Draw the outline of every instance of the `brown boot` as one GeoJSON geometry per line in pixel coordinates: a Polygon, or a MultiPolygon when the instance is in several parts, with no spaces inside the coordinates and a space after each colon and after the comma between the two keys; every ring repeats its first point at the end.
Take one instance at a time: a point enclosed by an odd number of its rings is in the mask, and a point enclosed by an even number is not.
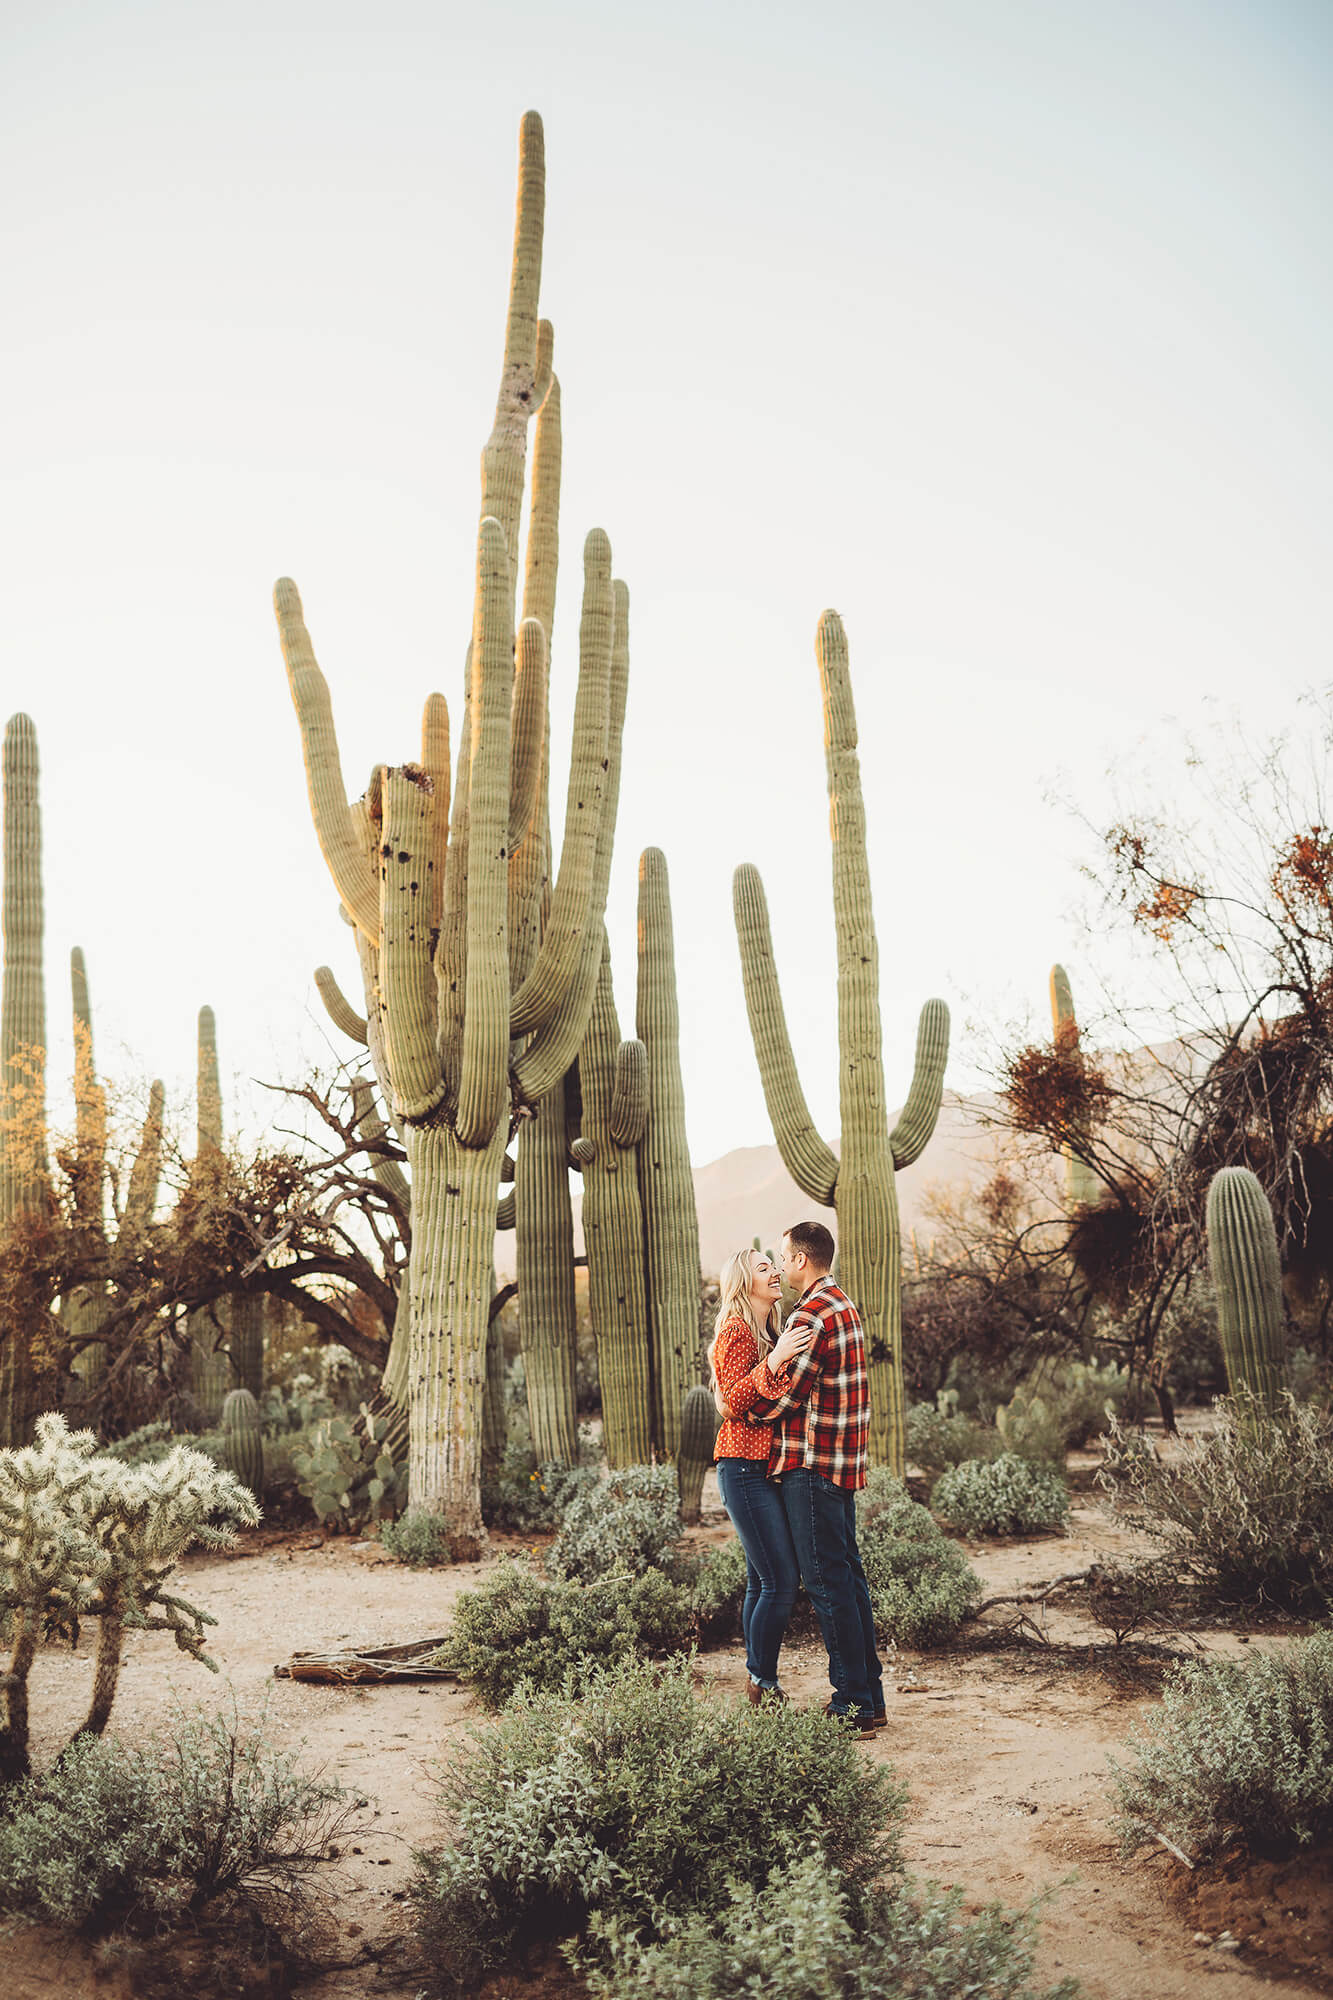
{"type": "MultiPolygon", "coordinates": [[[[849,1722],[859,1734],[870,1734],[881,1725],[873,1713],[868,1713],[857,1710],[836,1711],[831,1702],[825,1705],[823,1712],[828,1717],[838,1717],[849,1722]]],[[[887,1725],[886,1717],[883,1727],[887,1725]]]]}
{"type": "Polygon", "coordinates": [[[788,1697],[780,1687],[769,1689],[762,1688],[753,1681],[747,1678],[746,1693],[751,1705],[757,1707],[764,1705],[780,1706],[788,1702],[788,1697]]]}

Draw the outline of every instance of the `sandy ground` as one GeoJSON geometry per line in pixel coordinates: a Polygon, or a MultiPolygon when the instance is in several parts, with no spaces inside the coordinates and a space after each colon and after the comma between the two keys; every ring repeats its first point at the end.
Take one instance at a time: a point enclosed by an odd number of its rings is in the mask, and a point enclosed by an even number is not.
{"type": "MultiPolygon", "coordinates": [[[[904,1848],[913,1872],[962,1887],[970,1904],[996,1899],[1015,1905],[1047,1890],[1039,1968],[1047,1980],[1074,1974],[1091,2000],[1183,2000],[1203,1987],[1217,2000],[1237,2000],[1281,1972],[1289,2000],[1333,1990],[1320,1970],[1327,1902],[1302,1917],[1300,1868],[1270,1872],[1262,1889],[1193,1880],[1168,1856],[1122,1864],[1109,1825],[1105,1761],[1153,1699],[1114,1676],[1064,1667],[1038,1653],[897,1655],[890,1672],[890,1728],[858,1746],[860,1755],[890,1762],[912,1791],[904,1848]]],[[[433,1838],[433,1761],[486,1720],[470,1693],[450,1682],[348,1689],[273,1680],[273,1667],[297,1649],[388,1643],[443,1633],[455,1595],[475,1582],[479,1566],[412,1573],[390,1562],[376,1546],[302,1535],[267,1546],[262,1531],[235,1554],[187,1563],[183,1593],[219,1618],[211,1648],[223,1671],[214,1679],[157,1634],[130,1638],[112,1729],[127,1736],[164,1726],[173,1696],[190,1703],[235,1698],[247,1713],[265,1707],[273,1740],[304,1752],[370,1801],[365,1826],[335,1865],[338,1966],[300,1988],[305,2000],[413,2000],[421,1985],[403,1956],[404,1892],[412,1848],[433,1838]]],[[[989,1591],[1024,1588],[1127,1543],[1089,1503],[1076,1507],[1070,1537],[968,1549],[989,1591]]],[[[0,1993],[7,2000],[107,2000],[85,1951],[19,1927],[0,1937],[0,1993]]],[[[90,1635],[76,1654],[51,1648],[38,1661],[31,1688],[38,1764],[56,1750],[85,1709],[91,1677],[90,1635]]],[[[816,1641],[787,1648],[782,1676],[793,1697],[814,1703],[828,1698],[824,1654],[816,1641]]],[[[738,1648],[704,1657],[700,1675],[739,1693],[744,1677],[738,1648]]],[[[726,1531],[710,1481],[704,1528],[711,1539],[726,1531]]],[[[1092,1636],[1068,1614],[1050,1624],[1054,1636],[1092,1636]]]]}

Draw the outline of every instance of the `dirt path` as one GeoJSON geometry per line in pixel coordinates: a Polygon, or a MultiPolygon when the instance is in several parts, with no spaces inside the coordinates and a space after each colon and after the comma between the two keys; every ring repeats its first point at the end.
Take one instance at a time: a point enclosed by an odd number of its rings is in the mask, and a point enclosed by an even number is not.
{"type": "MultiPolygon", "coordinates": [[[[1030,1653],[898,1657],[891,1675],[890,1729],[861,1746],[861,1754],[891,1763],[912,1790],[905,1846],[912,1872],[962,1886],[970,1902],[1022,1903],[1041,1890],[1054,1891],[1043,1916],[1040,1970],[1047,1979],[1074,1974],[1091,2000],[1184,2000],[1203,1984],[1216,2000],[1238,2000],[1266,1981],[1272,1934],[1232,1952],[1192,1941],[1197,1922],[1167,1888],[1179,1865],[1168,1860],[1121,1864],[1108,1823],[1106,1758],[1150,1699],[1121,1693],[1104,1676],[1059,1668],[1030,1653]]],[[[414,2000],[420,1985],[399,1951],[411,1849],[433,1838],[431,1764],[485,1717],[468,1692],[447,1682],[360,1690],[273,1681],[272,1668],[298,1648],[385,1643],[443,1632],[456,1594],[476,1582],[478,1567],[412,1573],[389,1562],[375,1546],[306,1538],[187,1564],[184,1592],[219,1618],[211,1648],[223,1672],[212,1678],[157,1634],[130,1638],[113,1727],[125,1736],[163,1727],[173,1698],[213,1704],[233,1694],[246,1713],[266,1706],[272,1738],[305,1754],[370,1799],[372,1816],[340,1861],[335,1915],[341,1966],[303,1987],[303,2000],[414,2000]]],[[[0,1993],[13,2000],[108,2000],[85,1953],[18,1927],[0,1939],[0,1993]]],[[[989,1591],[1025,1586],[1125,1544],[1101,1516],[1081,1507],[1070,1538],[968,1550],[989,1591]]],[[[44,1652],[32,1677],[37,1761],[45,1761],[78,1721],[91,1685],[88,1639],[78,1653],[44,1652]]],[[[784,1680],[795,1697],[813,1702],[828,1695],[823,1648],[807,1642],[784,1653],[784,1680]]],[[[700,1670],[739,1692],[743,1679],[739,1650],[704,1657],[700,1670]]],[[[1289,2000],[1330,1990],[1310,1975],[1282,1982],[1289,2000]]]]}

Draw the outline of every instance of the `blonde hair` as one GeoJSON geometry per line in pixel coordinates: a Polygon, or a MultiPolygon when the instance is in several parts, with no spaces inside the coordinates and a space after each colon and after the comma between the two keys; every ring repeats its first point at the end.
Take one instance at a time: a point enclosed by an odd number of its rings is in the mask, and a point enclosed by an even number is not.
{"type": "Polygon", "coordinates": [[[758,1320],[750,1294],[754,1276],[754,1259],[763,1253],[748,1247],[736,1252],[724,1266],[720,1280],[720,1292],[713,1337],[707,1349],[707,1360],[715,1403],[721,1413],[725,1408],[717,1385],[715,1356],[719,1333],[728,1320],[740,1318],[755,1334],[760,1360],[767,1355],[780,1330],[777,1302],[771,1306],[763,1324],[758,1320]]]}

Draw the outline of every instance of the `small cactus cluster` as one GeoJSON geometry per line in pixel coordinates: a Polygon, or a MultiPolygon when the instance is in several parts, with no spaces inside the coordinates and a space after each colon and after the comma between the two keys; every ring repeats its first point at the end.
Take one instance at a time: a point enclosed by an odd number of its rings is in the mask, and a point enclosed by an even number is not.
{"type": "Polygon", "coordinates": [[[0,1610],[10,1623],[11,1655],[4,1683],[5,1725],[0,1731],[0,1784],[22,1777],[29,1771],[29,1678],[40,1640],[55,1635],[75,1641],[81,1623],[92,1616],[100,1621],[91,1703],[79,1733],[101,1734],[109,1717],[117,1684],[124,1628],[172,1632],[179,1649],[216,1671],[203,1649],[204,1629],[215,1620],[167,1590],[168,1578],[190,1546],[223,1547],[233,1541],[236,1527],[255,1525],[260,1517],[252,1495],[204,1456],[180,1445],[155,1464],[132,1467],[100,1453],[92,1432],[71,1433],[62,1417],[48,1413],[37,1420],[31,1446],[0,1450],[0,1610]]]}
{"type": "Polygon", "coordinates": [[[934,1130],[940,1106],[949,1035],[949,1012],[942,1000],[928,1000],[920,1014],[914,1072],[906,1105],[890,1131],[882,1061],[878,947],[872,911],[865,822],[846,636],[839,615],[827,610],[819,621],[816,650],[822,692],[833,865],[833,901],[837,952],[841,1141],[839,1154],[817,1132],[796,1069],[778,983],[767,905],[760,875],[749,863],[735,871],[734,906],[748,1014],[769,1115],[786,1170],[811,1199],[836,1210],[839,1242],[838,1281],[857,1305],[864,1326],[870,1391],[870,1458],[901,1477],[905,1462],[900,1229],[894,1174],[920,1157],[934,1130]]]}
{"type": "Polygon", "coordinates": [[[1279,1256],[1272,1208],[1257,1177],[1246,1168],[1224,1168],[1214,1176],[1207,1195],[1206,1222],[1211,1272],[1217,1299],[1219,1331],[1230,1392],[1249,1399],[1259,1412],[1271,1415],[1277,1410],[1285,1383],[1285,1331],[1279,1256]]]}

